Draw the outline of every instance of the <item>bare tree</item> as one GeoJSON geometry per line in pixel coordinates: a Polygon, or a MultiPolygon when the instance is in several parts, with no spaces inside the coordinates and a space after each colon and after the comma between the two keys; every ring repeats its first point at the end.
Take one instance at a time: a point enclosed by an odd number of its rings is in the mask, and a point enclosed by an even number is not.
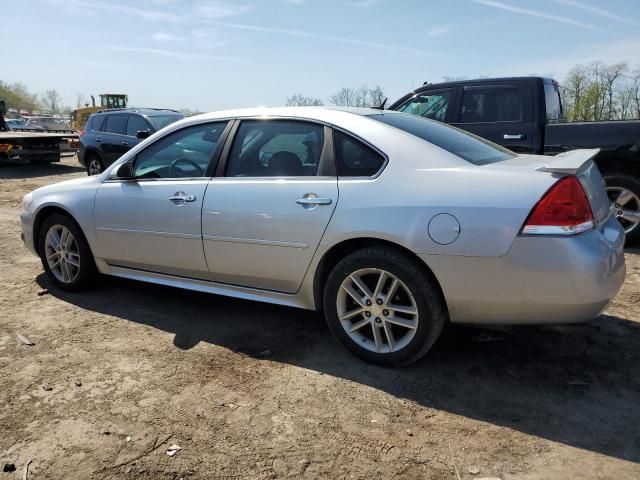
{"type": "Polygon", "coordinates": [[[81,108],[88,104],[84,95],[80,93],[77,93],[76,100],[76,106],[77,108],[81,108]]]}
{"type": "Polygon", "coordinates": [[[619,63],[608,66],[605,66],[602,71],[603,91],[603,97],[606,96],[607,106],[607,112],[606,119],[610,120],[614,119],[614,97],[616,93],[616,84],[624,75],[628,69],[628,65],[625,63],[619,63]]]}
{"type": "Polygon", "coordinates": [[[60,111],[62,102],[61,97],[58,91],[54,89],[50,90],[47,90],[42,97],[41,101],[45,109],[52,113],[57,113],[60,111]]]}
{"type": "Polygon", "coordinates": [[[631,80],[632,82],[633,95],[634,111],[634,117],[640,119],[640,67],[633,72],[631,80]]]}
{"type": "Polygon", "coordinates": [[[376,86],[369,91],[369,98],[370,106],[375,107],[379,107],[383,106],[386,98],[384,92],[380,86],[376,86]]]}
{"type": "Polygon", "coordinates": [[[612,119],[615,118],[624,120],[633,118],[635,113],[634,97],[635,93],[633,84],[629,84],[619,89],[615,93],[614,101],[616,108],[612,119]]]}
{"type": "Polygon", "coordinates": [[[296,94],[286,99],[286,106],[323,106],[324,104],[321,99],[310,97],[306,97],[301,94],[296,94]]]}
{"type": "Polygon", "coordinates": [[[356,106],[356,93],[354,89],[348,88],[341,88],[340,90],[329,97],[329,102],[337,106],[349,107],[356,106]]]}
{"type": "Polygon", "coordinates": [[[357,88],[343,88],[329,97],[329,102],[334,105],[348,107],[378,107],[382,105],[385,97],[384,93],[380,86],[370,88],[365,85],[363,85],[357,88]]]}

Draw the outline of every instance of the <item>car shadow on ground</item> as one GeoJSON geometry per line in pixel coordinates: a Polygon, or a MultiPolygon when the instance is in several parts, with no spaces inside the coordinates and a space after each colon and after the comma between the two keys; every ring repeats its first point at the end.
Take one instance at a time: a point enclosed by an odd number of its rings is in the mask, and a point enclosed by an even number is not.
{"type": "Polygon", "coordinates": [[[265,348],[274,353],[266,361],[275,361],[306,368],[369,386],[421,405],[520,431],[553,441],[634,462],[640,462],[640,347],[640,323],[612,316],[602,316],[588,324],[563,327],[519,327],[503,333],[453,326],[426,357],[408,368],[390,369],[367,365],[351,355],[333,339],[320,314],[312,312],[113,278],[104,278],[97,289],[80,293],[68,293],[54,288],[42,273],[36,281],[54,296],[82,308],[160,329],[173,334],[175,348],[187,350],[201,342],[218,345],[258,359],[265,348]]]}
{"type": "Polygon", "coordinates": [[[48,164],[39,165],[22,162],[2,160],[0,163],[0,179],[22,179],[60,175],[78,172],[83,172],[87,170],[79,164],[75,165],[69,165],[56,162],[48,164]]]}

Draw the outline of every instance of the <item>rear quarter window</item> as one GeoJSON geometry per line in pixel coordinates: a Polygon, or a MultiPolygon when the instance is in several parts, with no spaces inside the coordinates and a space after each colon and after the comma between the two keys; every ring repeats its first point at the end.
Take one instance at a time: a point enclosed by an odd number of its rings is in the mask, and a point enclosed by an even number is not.
{"type": "Polygon", "coordinates": [[[334,133],[335,150],[339,177],[370,177],[376,175],[384,165],[386,158],[362,142],[348,135],[336,130],[334,133]]]}
{"type": "Polygon", "coordinates": [[[507,149],[475,135],[445,124],[414,115],[392,112],[368,115],[373,119],[394,127],[420,138],[475,165],[484,165],[498,162],[514,158],[516,155],[507,149]]]}

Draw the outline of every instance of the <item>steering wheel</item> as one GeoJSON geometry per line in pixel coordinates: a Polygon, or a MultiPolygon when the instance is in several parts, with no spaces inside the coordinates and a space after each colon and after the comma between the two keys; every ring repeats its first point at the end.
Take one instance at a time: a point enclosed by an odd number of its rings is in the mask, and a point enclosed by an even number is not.
{"type": "Polygon", "coordinates": [[[178,158],[172,162],[169,168],[169,177],[171,178],[182,177],[186,178],[193,177],[200,177],[204,176],[204,172],[200,165],[194,161],[186,158],[178,158]],[[197,175],[193,175],[187,174],[177,166],[182,163],[185,163],[195,168],[197,172],[197,175]]]}

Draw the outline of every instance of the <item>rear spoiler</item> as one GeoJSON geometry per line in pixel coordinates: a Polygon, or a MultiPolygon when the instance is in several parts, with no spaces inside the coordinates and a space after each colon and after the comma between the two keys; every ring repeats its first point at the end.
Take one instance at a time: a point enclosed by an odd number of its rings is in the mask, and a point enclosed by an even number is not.
{"type": "Polygon", "coordinates": [[[595,157],[601,150],[597,148],[595,149],[581,149],[564,152],[553,157],[548,157],[553,160],[545,165],[536,169],[538,171],[562,174],[576,175],[586,167],[589,161],[595,157]]]}

